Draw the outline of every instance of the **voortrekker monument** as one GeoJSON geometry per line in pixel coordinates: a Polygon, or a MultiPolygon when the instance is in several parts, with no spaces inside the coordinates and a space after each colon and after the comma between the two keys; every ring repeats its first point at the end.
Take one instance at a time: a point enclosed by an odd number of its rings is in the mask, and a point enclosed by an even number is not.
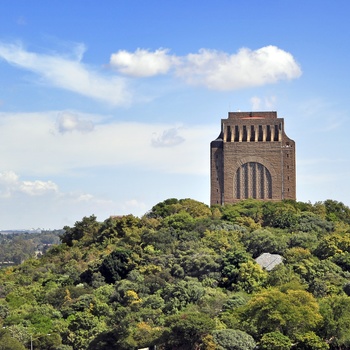
{"type": "Polygon", "coordinates": [[[284,118],[277,118],[277,112],[228,112],[228,119],[221,119],[221,132],[218,138],[210,143],[211,159],[211,205],[233,203],[243,199],[250,198],[275,201],[287,199],[296,200],[296,175],[295,142],[286,135],[284,128],[284,118]]]}

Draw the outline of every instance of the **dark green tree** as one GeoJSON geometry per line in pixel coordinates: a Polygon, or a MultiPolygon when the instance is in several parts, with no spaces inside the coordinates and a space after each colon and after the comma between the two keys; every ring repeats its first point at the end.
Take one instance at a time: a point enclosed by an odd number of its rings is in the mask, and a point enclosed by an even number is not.
{"type": "Polygon", "coordinates": [[[237,246],[239,247],[235,247],[235,250],[227,252],[223,257],[222,262],[221,272],[222,276],[222,280],[221,282],[222,286],[233,289],[238,282],[239,274],[239,270],[242,264],[252,260],[251,256],[241,247],[237,246]]]}
{"type": "Polygon", "coordinates": [[[97,219],[95,215],[91,215],[90,217],[84,217],[81,221],[77,221],[73,227],[65,226],[64,229],[64,233],[60,237],[62,243],[66,243],[69,247],[73,245],[74,241],[78,241],[82,240],[88,243],[96,241],[101,224],[97,222],[97,219]]]}
{"type": "Polygon", "coordinates": [[[119,280],[126,277],[129,272],[133,269],[135,265],[131,257],[132,253],[129,249],[118,248],[105,258],[98,270],[105,279],[106,283],[114,283],[119,280]]]}
{"type": "Polygon", "coordinates": [[[168,327],[168,331],[163,336],[164,345],[166,350],[192,350],[197,348],[201,345],[203,338],[211,332],[215,327],[215,321],[206,314],[197,312],[193,313],[184,313],[179,315],[175,315],[168,318],[165,323],[165,326],[168,327]]]}
{"type": "Polygon", "coordinates": [[[322,325],[319,330],[319,336],[327,340],[331,347],[331,349],[346,349],[350,348],[350,336],[349,332],[350,326],[350,297],[344,296],[335,295],[327,298],[323,298],[320,302],[320,311],[323,317],[323,321],[322,325]]]}
{"type": "Polygon", "coordinates": [[[263,205],[263,222],[264,226],[269,226],[284,229],[293,227],[297,223],[298,219],[298,211],[292,204],[281,202],[265,202],[263,205]]]}
{"type": "Polygon", "coordinates": [[[341,202],[329,199],[324,202],[324,205],[326,209],[326,216],[327,220],[332,221],[343,221],[349,224],[350,222],[350,208],[345,205],[341,202]]]}
{"type": "Polygon", "coordinates": [[[7,330],[3,329],[1,330],[0,331],[0,350],[24,350],[26,349],[23,344],[20,343],[17,339],[13,338],[7,330]]]}
{"type": "Polygon", "coordinates": [[[287,248],[289,240],[287,236],[282,234],[275,234],[267,229],[259,229],[249,233],[242,236],[242,243],[246,246],[248,251],[252,254],[253,258],[257,257],[263,253],[279,254],[283,254],[287,248]]]}

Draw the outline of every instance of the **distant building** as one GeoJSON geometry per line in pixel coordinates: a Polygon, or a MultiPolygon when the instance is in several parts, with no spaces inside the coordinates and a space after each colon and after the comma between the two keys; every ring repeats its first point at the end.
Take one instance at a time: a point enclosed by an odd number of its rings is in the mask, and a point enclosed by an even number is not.
{"type": "Polygon", "coordinates": [[[286,199],[296,199],[296,176],[295,143],[292,139],[288,138],[284,130],[284,118],[277,118],[277,112],[228,112],[228,119],[221,119],[221,132],[218,138],[211,142],[211,205],[233,203],[243,199],[251,198],[276,201],[286,199]]]}

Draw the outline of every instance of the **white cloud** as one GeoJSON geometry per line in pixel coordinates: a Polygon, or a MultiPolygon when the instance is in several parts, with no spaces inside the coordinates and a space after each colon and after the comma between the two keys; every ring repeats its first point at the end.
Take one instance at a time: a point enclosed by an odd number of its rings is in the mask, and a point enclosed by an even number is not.
{"type": "Polygon", "coordinates": [[[16,174],[12,171],[3,171],[5,172],[0,172],[0,197],[4,198],[9,197],[10,197],[13,191],[17,186],[18,180],[18,175],[16,174]]]}
{"type": "Polygon", "coordinates": [[[263,109],[268,110],[272,110],[276,108],[276,96],[271,96],[263,98],[260,98],[256,96],[253,96],[250,100],[251,105],[251,109],[254,111],[258,111],[263,109]]]}
{"type": "Polygon", "coordinates": [[[191,53],[185,56],[176,56],[168,54],[168,50],[160,49],[154,52],[150,52],[146,50],[138,49],[133,53],[125,51],[119,51],[111,56],[110,64],[124,74],[141,77],[151,76],[168,72],[173,68],[175,76],[180,78],[190,85],[203,86],[215,90],[232,90],[275,83],[281,80],[289,80],[297,78],[301,75],[301,71],[300,67],[291,54],[275,46],[267,46],[256,50],[251,50],[247,48],[242,48],[235,54],[230,54],[214,50],[204,49],[200,49],[198,53],[191,53]]]}
{"type": "Polygon", "coordinates": [[[32,196],[36,196],[46,194],[49,192],[53,192],[54,193],[58,192],[58,187],[54,182],[50,181],[41,181],[38,180],[34,181],[24,181],[20,183],[19,190],[22,192],[32,196]]]}
{"type": "Polygon", "coordinates": [[[92,121],[90,120],[83,119],[77,115],[70,112],[63,112],[58,115],[57,123],[58,129],[60,133],[64,133],[68,132],[77,131],[84,133],[92,131],[94,129],[94,125],[92,121]]]}
{"type": "Polygon", "coordinates": [[[277,100],[276,96],[270,96],[265,98],[265,104],[266,108],[271,110],[276,108],[276,104],[277,100]]]}
{"type": "Polygon", "coordinates": [[[177,74],[184,79],[190,84],[197,85],[203,85],[211,89],[220,90],[231,90],[268,84],[275,83],[281,80],[288,80],[296,78],[301,75],[301,70],[291,54],[284,51],[274,46],[267,46],[254,51],[246,48],[240,49],[237,54],[231,55],[213,50],[201,49],[198,54],[191,54],[187,56],[185,65],[177,70],[177,74]]]}
{"type": "Polygon", "coordinates": [[[78,202],[79,201],[87,202],[93,199],[93,196],[90,194],[82,194],[80,195],[76,198],[78,202]]]}
{"type": "Polygon", "coordinates": [[[165,130],[159,135],[160,134],[155,134],[153,139],[152,140],[152,145],[155,147],[172,147],[177,145],[185,141],[183,137],[179,135],[179,131],[178,128],[172,128],[165,130]]]}
{"type": "Polygon", "coordinates": [[[12,171],[7,171],[0,173],[0,183],[3,184],[10,184],[17,183],[18,179],[18,175],[16,174],[12,171]]]}
{"type": "Polygon", "coordinates": [[[30,71],[37,74],[41,78],[44,83],[60,88],[64,89],[114,105],[122,105],[130,103],[131,99],[131,95],[126,84],[126,81],[120,77],[112,76],[106,76],[86,65],[81,62],[85,49],[84,45],[77,45],[73,50],[73,57],[69,58],[56,54],[47,55],[30,52],[26,50],[19,44],[6,44],[0,42],[0,58],[11,64],[30,71]]]}
{"type": "Polygon", "coordinates": [[[124,74],[136,77],[148,77],[160,74],[164,74],[168,72],[172,65],[176,64],[178,60],[175,56],[168,55],[169,50],[165,49],[159,49],[153,52],[146,50],[141,49],[137,49],[133,54],[124,50],[121,50],[111,55],[110,62],[111,66],[116,69],[120,72],[124,74]]]}
{"type": "Polygon", "coordinates": [[[0,192],[2,195],[2,197],[10,197],[16,193],[20,193],[25,194],[31,196],[37,196],[44,195],[48,193],[58,193],[58,186],[54,182],[50,181],[42,181],[38,180],[34,181],[22,181],[16,173],[12,171],[5,171],[0,174],[0,192]]]}
{"type": "Polygon", "coordinates": [[[252,110],[255,111],[257,111],[261,109],[261,99],[258,97],[255,96],[250,99],[250,101],[252,106],[252,110]]]}

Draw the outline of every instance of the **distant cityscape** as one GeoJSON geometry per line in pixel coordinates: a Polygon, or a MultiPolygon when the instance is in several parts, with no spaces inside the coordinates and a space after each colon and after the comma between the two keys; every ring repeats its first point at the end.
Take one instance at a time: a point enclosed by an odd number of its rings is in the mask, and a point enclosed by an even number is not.
{"type": "Polygon", "coordinates": [[[7,234],[24,233],[41,233],[43,230],[39,228],[37,229],[29,229],[13,230],[0,230],[0,234],[7,234]]]}

